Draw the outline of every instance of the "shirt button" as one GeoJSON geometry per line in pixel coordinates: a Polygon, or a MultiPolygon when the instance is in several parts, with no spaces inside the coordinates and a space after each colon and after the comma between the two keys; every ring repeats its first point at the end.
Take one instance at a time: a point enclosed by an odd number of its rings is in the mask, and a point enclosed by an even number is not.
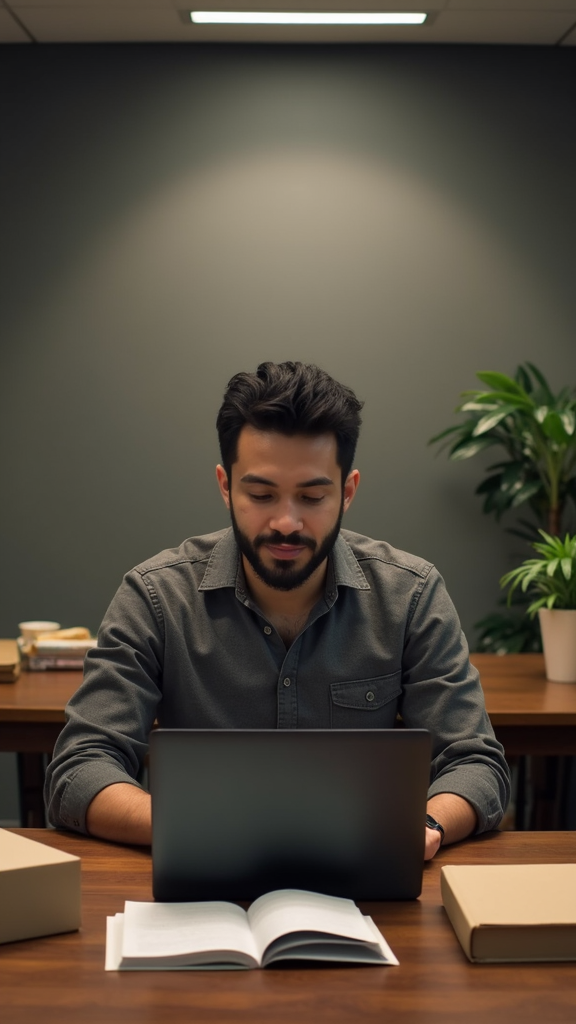
{"type": "Polygon", "coordinates": [[[365,699],[369,702],[370,702],[374,701],[375,697],[375,695],[372,691],[368,691],[365,696],[365,699]]]}
{"type": "Polygon", "coordinates": [[[270,626],[266,625],[264,628],[264,632],[266,635],[270,635],[272,633],[272,629],[270,626]]]}
{"type": "Polygon", "coordinates": [[[286,677],[283,681],[283,685],[288,688],[291,684],[291,682],[290,678],[286,677]]]}

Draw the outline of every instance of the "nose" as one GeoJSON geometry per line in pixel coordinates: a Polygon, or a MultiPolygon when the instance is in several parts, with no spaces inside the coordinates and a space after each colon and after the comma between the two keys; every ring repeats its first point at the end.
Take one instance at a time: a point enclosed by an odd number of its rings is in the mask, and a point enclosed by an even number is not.
{"type": "Polygon", "coordinates": [[[294,532],[300,532],[303,528],[303,521],[297,510],[292,502],[287,502],[276,508],[269,521],[270,530],[278,532],[284,535],[288,535],[294,532]]]}

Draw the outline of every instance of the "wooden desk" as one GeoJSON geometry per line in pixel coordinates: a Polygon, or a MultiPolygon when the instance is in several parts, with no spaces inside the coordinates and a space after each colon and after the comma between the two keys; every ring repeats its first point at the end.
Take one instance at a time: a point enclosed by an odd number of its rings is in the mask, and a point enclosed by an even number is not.
{"type": "Polygon", "coordinates": [[[425,868],[422,898],[412,902],[362,904],[362,908],[375,919],[400,961],[400,967],[289,966],[250,971],[146,972],[104,973],[105,917],[123,909],[124,899],[151,900],[150,858],[147,852],[63,834],[31,830],[23,834],[82,856],[83,924],[80,932],[0,946],[0,1002],[3,1024],[36,1024],[38,1019],[61,1024],[100,1024],[121,1021],[131,1024],[259,1024],[488,1024],[571,1024],[576,1018],[576,963],[472,965],[466,960],[440,903],[439,870],[446,863],[564,862],[576,859],[576,833],[494,833],[444,850],[425,868]]]}
{"type": "Polygon", "coordinates": [[[65,722],[64,707],[82,681],[82,671],[44,671],[40,672],[22,672],[16,683],[0,683],[0,751],[9,751],[21,753],[46,753],[51,754],[56,740],[65,722]]]}
{"type": "Polygon", "coordinates": [[[491,654],[472,654],[471,661],[479,670],[488,713],[497,736],[509,756],[520,755],[576,755],[576,684],[551,683],[545,676],[543,654],[526,654],[499,656],[491,654]]]}

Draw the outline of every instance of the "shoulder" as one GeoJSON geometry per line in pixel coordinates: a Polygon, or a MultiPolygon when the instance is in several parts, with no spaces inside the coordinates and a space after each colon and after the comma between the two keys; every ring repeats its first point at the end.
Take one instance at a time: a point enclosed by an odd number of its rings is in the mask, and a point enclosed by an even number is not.
{"type": "Polygon", "coordinates": [[[435,567],[432,563],[418,556],[396,548],[384,541],[377,540],[348,530],[341,530],[340,536],[350,549],[364,573],[383,575],[396,575],[405,573],[423,580],[427,578],[435,567]]]}
{"type": "Polygon", "coordinates": [[[178,547],[166,549],[133,567],[131,572],[144,577],[164,570],[175,569],[181,566],[192,566],[209,562],[218,543],[224,539],[232,532],[229,528],[212,533],[189,538],[183,541],[178,547]]]}

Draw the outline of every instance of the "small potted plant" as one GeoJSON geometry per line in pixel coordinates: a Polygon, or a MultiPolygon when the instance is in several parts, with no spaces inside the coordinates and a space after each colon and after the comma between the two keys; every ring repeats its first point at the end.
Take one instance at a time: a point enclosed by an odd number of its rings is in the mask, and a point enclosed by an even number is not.
{"type": "Polygon", "coordinates": [[[543,540],[532,545],[541,557],[526,560],[518,567],[504,575],[499,582],[502,587],[509,587],[508,598],[509,604],[516,587],[520,586],[522,591],[529,596],[535,595],[526,612],[533,618],[538,611],[542,635],[547,678],[553,681],[576,683],[576,536],[566,535],[564,541],[539,529],[543,540]]]}

